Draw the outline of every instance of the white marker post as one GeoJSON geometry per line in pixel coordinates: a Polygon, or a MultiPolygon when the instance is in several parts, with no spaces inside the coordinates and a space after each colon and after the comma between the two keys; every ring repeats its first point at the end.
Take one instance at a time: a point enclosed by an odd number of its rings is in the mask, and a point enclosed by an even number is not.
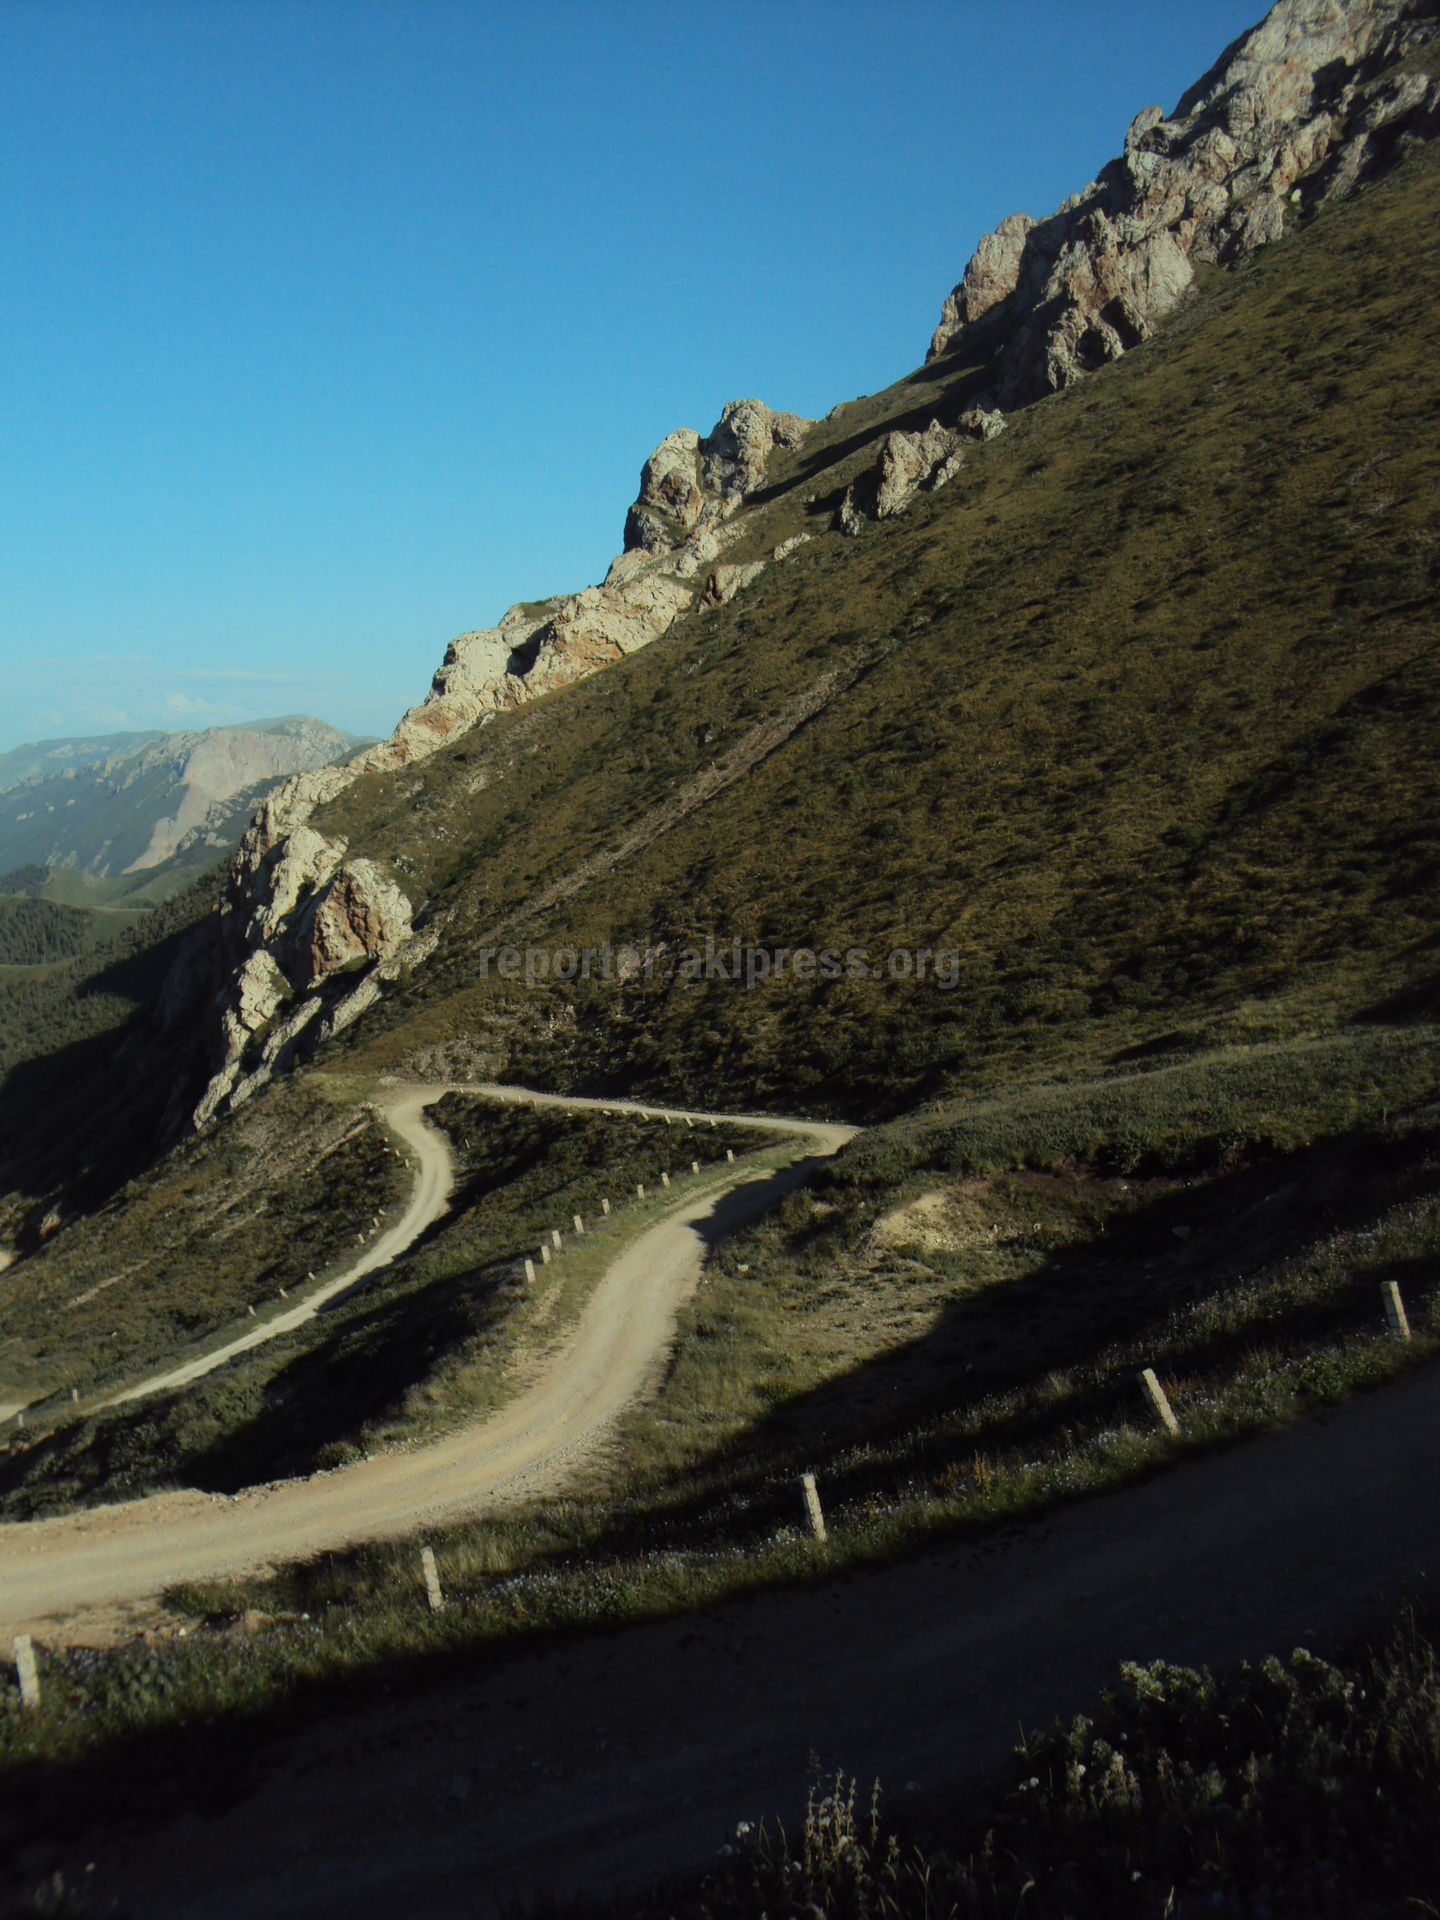
{"type": "Polygon", "coordinates": [[[638,1200],[644,1201],[645,1196],[645,1188],[643,1183],[637,1183],[636,1192],[638,1200]]]}
{"type": "Polygon", "coordinates": [[[802,1486],[805,1503],[813,1536],[818,1543],[823,1544],[828,1540],[815,1477],[813,1473],[807,1471],[802,1478],[802,1486]]]}
{"type": "Polygon", "coordinates": [[[1394,1337],[1408,1342],[1412,1337],[1407,1315],[1397,1282],[1391,1280],[1381,1284],[1381,1294],[1389,1330],[1394,1337]]]}
{"type": "Polygon", "coordinates": [[[542,1244],[540,1249],[542,1264],[548,1266],[551,1262],[551,1253],[548,1245],[542,1244]]]}
{"type": "Polygon", "coordinates": [[[535,1284],[535,1271],[533,1259],[526,1257],[524,1264],[525,1279],[528,1286],[535,1284]]]}
{"type": "Polygon", "coordinates": [[[670,1185],[670,1181],[668,1172],[662,1171],[661,1178],[662,1187],[668,1189],[670,1185]]]}
{"type": "Polygon", "coordinates": [[[427,1545],[422,1549],[421,1558],[422,1569],[431,1613],[438,1614],[443,1611],[444,1603],[433,1550],[427,1545]]]}
{"type": "Polygon", "coordinates": [[[1161,1423],[1172,1437],[1178,1437],[1180,1433],[1179,1424],[1166,1395],[1153,1369],[1147,1367],[1140,1375],[1141,1382],[1161,1423]]]}
{"type": "Polygon", "coordinates": [[[560,1230],[552,1228],[551,1232],[552,1244],[555,1250],[560,1250],[562,1246],[562,1236],[560,1230]]]}
{"type": "Polygon", "coordinates": [[[608,1198],[602,1198],[601,1203],[602,1215],[607,1218],[610,1214],[610,1202],[608,1198]]]}
{"type": "Polygon", "coordinates": [[[573,1223],[575,1234],[579,1236],[583,1235],[584,1229],[582,1216],[577,1213],[573,1217],[573,1223]]]}
{"type": "Polygon", "coordinates": [[[692,1174],[698,1176],[700,1171],[700,1165],[698,1161],[692,1161],[691,1166],[692,1174]]]}
{"type": "Polygon", "coordinates": [[[26,1708],[37,1708],[41,1702],[37,1667],[32,1642],[29,1635],[21,1634],[14,1639],[13,1650],[22,1703],[26,1708]]]}
{"type": "Polygon", "coordinates": [[[726,1157],[727,1163],[733,1163],[735,1158],[733,1149],[726,1148],[726,1157]]]}

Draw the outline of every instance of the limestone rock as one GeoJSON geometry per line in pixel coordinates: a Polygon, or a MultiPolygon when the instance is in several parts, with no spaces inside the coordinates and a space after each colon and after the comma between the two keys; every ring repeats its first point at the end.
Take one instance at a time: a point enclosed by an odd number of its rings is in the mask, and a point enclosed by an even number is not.
{"type": "Polygon", "coordinates": [[[981,240],[965,269],[964,277],[943,303],[941,319],[932,340],[927,360],[938,356],[961,328],[974,323],[1010,297],[1016,291],[1027,238],[1036,222],[1022,212],[1007,216],[994,231],[981,240]]]}
{"type": "Polygon", "coordinates": [[[802,531],[780,542],[773,550],[772,558],[777,562],[789,557],[802,546],[810,542],[814,536],[808,531],[802,531]]]}
{"type": "Polygon", "coordinates": [[[933,488],[945,484],[962,462],[957,434],[933,420],[922,434],[893,431],[885,437],[875,467],[848,487],[836,521],[841,531],[851,535],[858,533],[866,520],[885,520],[903,511],[922,486],[933,488]]]}
{"type": "Polygon", "coordinates": [[[639,496],[626,517],[623,544],[627,553],[639,547],[654,554],[668,551],[685,532],[695,525],[704,503],[699,481],[699,435],[692,430],[681,429],[667,437],[647,460],[642,470],[639,496]]]}
{"type": "Polygon", "coordinates": [[[238,974],[235,1011],[239,1022],[246,1033],[253,1033],[268,1023],[282,1004],[292,996],[290,986],[275,959],[267,950],[261,949],[250,955],[238,974]]]}
{"type": "Polygon", "coordinates": [[[271,854],[253,868],[253,885],[238,891],[237,899],[252,907],[246,926],[246,938],[253,945],[275,937],[305,894],[325,884],[341,862],[345,851],[344,840],[324,837],[307,825],[299,825],[275,846],[271,854]]]}
{"type": "Polygon", "coordinates": [[[985,327],[984,351],[1000,350],[1000,400],[1011,408],[1069,384],[1131,349],[1186,294],[1198,263],[1224,262],[1282,238],[1287,204],[1298,186],[1302,209],[1336,196],[1383,166],[1409,140],[1432,137],[1440,123],[1440,85],[1421,74],[1391,72],[1397,59],[1436,29],[1429,0],[1281,0],[1259,25],[1234,43],[1170,114],[1150,106],[1131,120],[1120,156],[1046,221],[1013,214],[981,242],[942,310],[928,358],[945,351],[964,328],[985,327]]]}
{"type": "Polygon", "coordinates": [[[990,441],[1005,430],[1005,416],[998,409],[988,408],[982,403],[977,403],[961,412],[957,424],[958,432],[977,440],[990,441]]]}
{"type": "Polygon", "coordinates": [[[316,906],[311,926],[309,949],[311,982],[318,981],[339,970],[372,960],[393,948],[411,932],[411,905],[404,893],[369,860],[358,859],[343,866],[316,906]]]}
{"type": "Polygon", "coordinates": [[[547,607],[534,608],[512,607],[495,628],[468,632],[451,641],[432,682],[432,695],[443,699],[470,695],[494,698],[497,707],[509,704],[503,696],[506,680],[523,676],[528,664],[526,649],[533,636],[546,624],[547,607]]]}
{"type": "Polygon", "coordinates": [[[722,500],[738,502],[764,484],[767,458],[773,447],[799,448],[813,423],[789,413],[776,413],[755,399],[728,402],[711,434],[699,444],[702,479],[706,491],[720,496],[722,500]]]}
{"type": "Polygon", "coordinates": [[[710,574],[699,600],[700,609],[707,611],[727,603],[741,590],[752,583],[765,569],[765,561],[754,561],[746,563],[716,566],[710,574]]]}

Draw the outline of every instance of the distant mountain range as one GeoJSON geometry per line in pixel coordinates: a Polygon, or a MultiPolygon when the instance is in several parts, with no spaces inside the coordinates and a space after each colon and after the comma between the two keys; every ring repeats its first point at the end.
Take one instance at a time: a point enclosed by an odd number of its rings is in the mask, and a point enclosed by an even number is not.
{"type": "Polygon", "coordinates": [[[123,891],[191,870],[233,849],[258,805],[280,779],[342,761],[365,742],[313,718],[293,716],[241,726],[180,733],[139,732],[28,743],[0,756],[0,876],[38,867],[80,882],[82,891],[123,891]]]}

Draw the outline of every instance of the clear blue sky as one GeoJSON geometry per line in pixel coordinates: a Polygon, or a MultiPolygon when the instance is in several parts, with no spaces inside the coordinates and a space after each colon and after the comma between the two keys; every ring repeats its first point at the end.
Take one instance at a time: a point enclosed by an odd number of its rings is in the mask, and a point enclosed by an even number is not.
{"type": "Polygon", "coordinates": [[[301,710],[379,734],[422,695],[451,635],[496,620],[508,604],[596,581],[615,552],[643,458],[675,426],[708,430],[726,399],[748,394],[809,415],[886,384],[920,362],[942,301],[979,237],[1012,209],[1046,213],[1114,154],[1135,111],[1176,97],[1263,9],[1262,0],[1095,4],[861,4],[480,5],[106,0],[0,0],[0,749],[39,735],[217,723],[301,710]]]}

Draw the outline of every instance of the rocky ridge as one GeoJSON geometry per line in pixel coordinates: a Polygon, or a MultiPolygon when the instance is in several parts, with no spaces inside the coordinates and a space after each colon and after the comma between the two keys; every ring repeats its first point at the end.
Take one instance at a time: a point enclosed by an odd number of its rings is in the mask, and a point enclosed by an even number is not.
{"type": "MultiPolygon", "coordinates": [[[[1283,237],[1289,210],[1302,216],[1378,172],[1440,127],[1440,84],[1403,66],[1405,55],[1436,30],[1436,0],[1281,0],[1261,24],[1233,44],[1169,117],[1153,106],[1132,121],[1121,156],[1046,221],[1013,214],[980,243],[943,309],[927,361],[972,340],[994,364],[994,389],[953,420],[880,437],[873,465],[848,485],[834,522],[847,535],[903,512],[918,493],[946,485],[974,445],[1004,430],[1004,413],[1069,385],[1140,343],[1185,294],[1200,263],[1225,263],[1283,237]]],[[[729,403],[710,435],[672,432],[646,460],[619,554],[599,587],[510,610],[497,625],[453,640],[424,703],[408,712],[390,738],[342,767],[301,775],[266,800],[234,861],[222,914],[217,1069],[193,1118],[197,1126],[247,1097],[295,1050],[354,1021],[402,969],[425,960],[439,939],[438,925],[415,926],[415,909],[393,877],[310,825],[314,812],[364,773],[399,771],[491,716],[574,681],[654,641],[684,612],[719,607],[751,583],[769,562],[722,557],[752,522],[772,451],[800,447],[812,424],[749,400],[729,403]]],[[[784,539],[769,558],[782,561],[813,534],[784,539]]]]}
{"type": "MultiPolygon", "coordinates": [[[[643,465],[639,494],[626,519],[623,548],[600,585],[540,603],[512,607],[495,627],[462,634],[450,643],[426,701],[406,713],[391,737],[340,765],[305,773],[279,787],[261,806],[232,864],[221,909],[214,1073],[192,1118],[197,1127],[248,1098],[305,1044],[331,1036],[357,1018],[401,969],[429,958],[440,930],[414,928],[414,906],[395,879],[310,824],[313,815],[363,775],[412,766],[489,717],[571,683],[653,642],[686,610],[720,605],[761,572],[764,562],[728,567],[718,559],[743,529],[745,502],[764,485],[770,451],[799,446],[811,424],[750,399],[730,403],[707,438],[685,429],[668,437],[643,465]]],[[[192,1000],[202,964],[192,952],[182,957],[168,1002],[171,1019],[192,1000]]]]}
{"type": "Polygon", "coordinates": [[[926,360],[982,328],[1000,344],[997,396],[1009,410],[1072,384],[1142,341],[1184,295],[1199,264],[1227,263],[1283,237],[1288,218],[1320,207],[1395,161],[1411,142],[1432,137],[1440,124],[1440,84],[1418,71],[1395,71],[1407,53],[1436,30],[1434,0],[1281,0],[1258,26],[1231,45],[1168,117],[1158,105],[1138,113],[1127,131],[1122,154],[1046,220],[1013,213],[980,243],[945,303],[926,360]]]}

